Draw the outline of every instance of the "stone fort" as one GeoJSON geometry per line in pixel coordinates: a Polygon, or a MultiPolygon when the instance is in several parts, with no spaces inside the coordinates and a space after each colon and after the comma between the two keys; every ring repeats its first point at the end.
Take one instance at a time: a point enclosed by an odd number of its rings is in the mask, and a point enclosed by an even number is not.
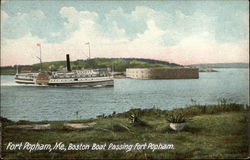
{"type": "Polygon", "coordinates": [[[126,69],[126,76],[127,78],[140,79],[198,79],[199,77],[199,72],[198,68],[162,68],[158,69],[148,68],[130,68],[126,69]]]}

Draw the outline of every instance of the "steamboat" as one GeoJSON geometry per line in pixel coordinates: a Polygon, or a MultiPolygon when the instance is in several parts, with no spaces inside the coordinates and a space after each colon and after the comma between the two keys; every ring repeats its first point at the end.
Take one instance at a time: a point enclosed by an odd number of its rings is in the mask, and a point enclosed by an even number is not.
{"type": "Polygon", "coordinates": [[[31,84],[43,85],[54,86],[78,87],[97,87],[114,86],[114,79],[111,73],[107,71],[108,70],[104,71],[97,69],[86,70],[80,71],[71,71],[69,55],[67,53],[66,57],[67,61],[67,71],[65,72],[50,72],[52,73],[47,72],[31,73],[24,73],[16,74],[16,78],[15,79],[16,83],[31,84]]]}
{"type": "Polygon", "coordinates": [[[102,71],[97,69],[95,70],[92,69],[90,70],[77,71],[73,72],[71,70],[69,56],[67,53],[66,57],[67,61],[67,72],[52,72],[52,74],[48,79],[47,85],[54,86],[61,86],[80,87],[94,87],[113,86],[114,84],[114,80],[112,75],[107,71],[102,71]]]}

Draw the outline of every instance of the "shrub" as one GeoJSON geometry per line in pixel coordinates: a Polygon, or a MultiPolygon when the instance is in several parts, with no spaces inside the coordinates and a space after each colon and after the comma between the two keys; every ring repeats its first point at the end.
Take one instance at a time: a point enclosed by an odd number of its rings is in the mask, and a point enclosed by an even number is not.
{"type": "Polygon", "coordinates": [[[170,112],[167,117],[167,121],[170,123],[183,123],[187,121],[188,119],[184,114],[183,112],[177,111],[172,111],[174,112],[170,112]]]}
{"type": "Polygon", "coordinates": [[[140,119],[138,114],[131,114],[129,118],[131,122],[132,125],[135,126],[148,127],[152,127],[147,123],[145,122],[140,119]]]}

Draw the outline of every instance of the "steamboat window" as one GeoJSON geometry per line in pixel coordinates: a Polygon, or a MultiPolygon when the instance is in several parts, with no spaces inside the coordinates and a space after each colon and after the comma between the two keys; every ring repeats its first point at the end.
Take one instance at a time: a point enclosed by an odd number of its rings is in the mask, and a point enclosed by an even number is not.
{"type": "Polygon", "coordinates": [[[75,80],[74,78],[74,81],[78,81],[77,77],[75,80]]]}

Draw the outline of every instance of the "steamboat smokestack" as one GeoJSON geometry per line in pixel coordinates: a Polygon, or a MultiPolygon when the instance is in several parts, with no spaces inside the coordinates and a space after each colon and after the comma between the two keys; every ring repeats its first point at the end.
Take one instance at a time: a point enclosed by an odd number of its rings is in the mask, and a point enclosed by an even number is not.
{"type": "Polygon", "coordinates": [[[68,53],[66,56],[67,62],[67,71],[70,72],[71,72],[70,62],[70,58],[68,53]]]}

